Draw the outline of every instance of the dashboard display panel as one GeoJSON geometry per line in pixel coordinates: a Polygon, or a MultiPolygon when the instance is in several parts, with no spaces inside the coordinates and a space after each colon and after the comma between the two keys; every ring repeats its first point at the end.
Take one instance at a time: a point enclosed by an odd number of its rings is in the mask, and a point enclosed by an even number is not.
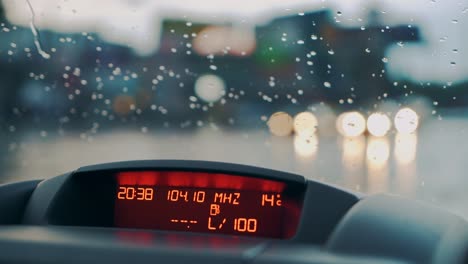
{"type": "Polygon", "coordinates": [[[115,197],[114,226],[118,227],[208,233],[215,234],[244,235],[248,236],[286,239],[294,236],[299,222],[304,192],[304,186],[281,181],[243,176],[217,173],[177,171],[129,171],[116,173],[116,179],[117,183],[115,197]]]}

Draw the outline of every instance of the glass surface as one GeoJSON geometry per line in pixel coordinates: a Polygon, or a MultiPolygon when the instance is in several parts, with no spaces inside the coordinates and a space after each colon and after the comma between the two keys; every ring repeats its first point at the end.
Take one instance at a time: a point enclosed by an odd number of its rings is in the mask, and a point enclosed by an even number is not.
{"type": "Polygon", "coordinates": [[[395,0],[377,1],[370,0],[216,1],[209,0],[167,1],[137,0],[1,0],[0,9],[0,183],[52,177],[84,165],[115,161],[141,159],[192,159],[232,162],[287,171],[364,193],[389,192],[430,202],[468,218],[466,163],[468,155],[468,52],[467,47],[468,1],[395,0]]]}

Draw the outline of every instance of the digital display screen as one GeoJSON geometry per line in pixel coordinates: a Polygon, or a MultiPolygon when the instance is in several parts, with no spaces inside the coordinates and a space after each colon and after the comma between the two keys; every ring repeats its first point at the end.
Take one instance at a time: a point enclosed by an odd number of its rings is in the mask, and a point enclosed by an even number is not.
{"type": "Polygon", "coordinates": [[[116,175],[117,181],[117,188],[115,196],[114,226],[120,227],[210,233],[264,237],[286,239],[295,235],[299,220],[303,196],[303,189],[294,187],[284,182],[243,176],[214,173],[173,171],[141,171],[137,172],[121,172],[116,175]]]}

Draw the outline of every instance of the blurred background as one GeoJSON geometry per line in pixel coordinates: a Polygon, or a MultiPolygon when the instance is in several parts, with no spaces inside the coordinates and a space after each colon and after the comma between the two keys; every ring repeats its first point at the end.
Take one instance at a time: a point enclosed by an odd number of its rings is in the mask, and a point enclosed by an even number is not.
{"type": "Polygon", "coordinates": [[[266,167],[301,174],[307,177],[365,193],[389,192],[430,202],[468,218],[468,176],[468,110],[468,2],[456,0],[375,1],[371,0],[323,1],[241,1],[64,0],[2,0],[0,8],[0,183],[22,180],[52,177],[85,165],[115,161],[141,159],[191,159],[221,161],[266,167]]]}

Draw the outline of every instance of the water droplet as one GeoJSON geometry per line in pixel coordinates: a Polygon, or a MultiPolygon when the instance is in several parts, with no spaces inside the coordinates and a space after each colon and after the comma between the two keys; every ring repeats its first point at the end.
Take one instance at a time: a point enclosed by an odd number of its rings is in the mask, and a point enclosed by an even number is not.
{"type": "Polygon", "coordinates": [[[366,48],[365,51],[366,53],[370,53],[372,51],[368,48],[366,48]]]}
{"type": "Polygon", "coordinates": [[[365,26],[361,26],[360,28],[363,32],[366,28],[365,26]]]}
{"type": "Polygon", "coordinates": [[[334,55],[335,53],[333,49],[331,49],[327,52],[331,55],[334,55]]]}
{"type": "Polygon", "coordinates": [[[35,16],[36,16],[32,5],[29,0],[26,0],[26,1],[31,13],[31,17],[30,22],[29,21],[31,31],[34,37],[34,43],[36,47],[38,53],[45,59],[50,59],[51,55],[46,52],[42,49],[39,32],[36,27],[35,24],[35,16]]]}
{"type": "Polygon", "coordinates": [[[342,14],[342,12],[341,11],[337,11],[337,16],[341,16],[342,14]]]}
{"type": "Polygon", "coordinates": [[[453,19],[452,22],[453,24],[457,24],[458,22],[458,20],[457,19],[453,19]]]}
{"type": "Polygon", "coordinates": [[[389,59],[388,61],[388,58],[384,57],[382,58],[382,62],[387,63],[388,63],[389,59]]]}
{"type": "Polygon", "coordinates": [[[299,40],[298,39],[297,44],[302,45],[304,44],[304,41],[303,40],[299,40]]]}
{"type": "Polygon", "coordinates": [[[323,85],[327,88],[331,88],[331,83],[329,82],[324,82],[323,85]]]}
{"type": "Polygon", "coordinates": [[[317,36],[313,34],[312,36],[311,34],[311,38],[312,40],[316,40],[319,38],[317,36]]]}
{"type": "Polygon", "coordinates": [[[450,62],[451,67],[452,66],[456,66],[456,62],[450,62]]]}
{"type": "Polygon", "coordinates": [[[458,49],[453,49],[452,52],[454,53],[458,53],[458,49]]]}
{"type": "Polygon", "coordinates": [[[397,42],[397,45],[401,47],[405,46],[403,45],[405,44],[401,41],[397,42]]]}

